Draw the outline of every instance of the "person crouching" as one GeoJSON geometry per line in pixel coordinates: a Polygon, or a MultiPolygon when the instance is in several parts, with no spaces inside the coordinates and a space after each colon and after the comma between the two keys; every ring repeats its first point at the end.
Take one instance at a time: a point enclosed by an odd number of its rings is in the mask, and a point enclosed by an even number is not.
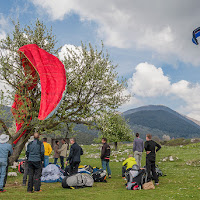
{"type": "Polygon", "coordinates": [[[124,161],[122,165],[123,165],[122,170],[122,178],[125,178],[125,172],[129,169],[131,169],[133,165],[137,165],[136,159],[134,158],[132,154],[130,155],[129,156],[125,161],[124,161]]]}

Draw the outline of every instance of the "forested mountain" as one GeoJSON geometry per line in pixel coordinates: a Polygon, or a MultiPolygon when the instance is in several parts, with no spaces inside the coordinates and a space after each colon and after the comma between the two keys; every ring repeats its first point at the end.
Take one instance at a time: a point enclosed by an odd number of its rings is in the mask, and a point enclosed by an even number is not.
{"type": "Polygon", "coordinates": [[[134,132],[140,132],[143,136],[143,138],[146,133],[151,133],[160,137],[164,134],[170,135],[170,137],[174,137],[176,138],[183,137],[185,138],[200,137],[200,126],[184,116],[169,108],[165,106],[157,105],[159,106],[153,105],[148,105],[150,106],[145,106],[134,109],[129,110],[123,113],[124,117],[129,120],[129,123],[134,132]]]}

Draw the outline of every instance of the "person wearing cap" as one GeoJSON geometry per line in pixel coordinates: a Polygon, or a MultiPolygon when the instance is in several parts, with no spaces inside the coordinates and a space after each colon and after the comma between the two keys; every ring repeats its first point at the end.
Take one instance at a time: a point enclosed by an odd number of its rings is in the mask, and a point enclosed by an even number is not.
{"type": "Polygon", "coordinates": [[[6,170],[8,163],[8,158],[13,152],[12,145],[6,142],[10,141],[9,140],[9,136],[5,134],[1,134],[3,135],[0,135],[0,192],[5,192],[4,187],[4,183],[6,175],[6,170]]]}

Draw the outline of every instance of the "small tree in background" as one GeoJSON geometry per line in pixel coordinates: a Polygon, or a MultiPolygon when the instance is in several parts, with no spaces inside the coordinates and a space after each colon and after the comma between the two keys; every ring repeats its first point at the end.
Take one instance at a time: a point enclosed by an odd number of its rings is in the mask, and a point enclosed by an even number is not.
{"type": "Polygon", "coordinates": [[[163,141],[170,141],[170,136],[165,134],[162,136],[163,141]]]}
{"type": "Polygon", "coordinates": [[[115,149],[117,152],[117,146],[118,142],[128,141],[132,141],[133,139],[133,133],[130,127],[124,117],[119,114],[115,113],[106,113],[108,114],[104,114],[98,121],[98,127],[101,131],[100,136],[99,134],[99,139],[103,137],[106,137],[110,142],[114,142],[115,149]]]}

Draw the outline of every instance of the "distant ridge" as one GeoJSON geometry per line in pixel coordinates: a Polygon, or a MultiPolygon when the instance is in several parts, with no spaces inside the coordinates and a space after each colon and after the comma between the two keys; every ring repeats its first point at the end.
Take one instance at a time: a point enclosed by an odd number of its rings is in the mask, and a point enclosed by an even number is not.
{"type": "Polygon", "coordinates": [[[151,132],[160,137],[162,137],[162,135],[167,134],[171,136],[176,138],[181,137],[187,138],[196,137],[200,137],[200,127],[197,122],[194,121],[196,120],[192,120],[165,106],[161,105],[147,105],[149,106],[144,106],[133,109],[128,110],[123,113],[123,116],[127,119],[129,119],[129,123],[131,127],[134,131],[135,132],[138,130],[144,134],[146,134],[146,132],[151,132]]]}

